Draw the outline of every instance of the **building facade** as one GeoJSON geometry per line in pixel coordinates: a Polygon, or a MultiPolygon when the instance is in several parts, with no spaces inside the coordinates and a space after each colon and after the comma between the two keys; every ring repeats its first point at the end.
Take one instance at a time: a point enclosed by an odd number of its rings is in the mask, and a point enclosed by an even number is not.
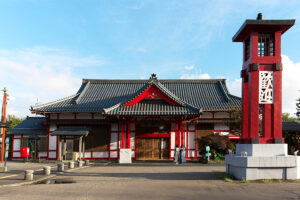
{"type": "MultiPolygon", "coordinates": [[[[43,148],[43,151],[39,151],[39,157],[51,160],[70,159],[75,152],[79,153],[76,157],[87,159],[120,159],[122,152],[129,154],[132,160],[164,160],[173,159],[175,146],[184,147],[186,159],[196,159],[200,157],[198,144],[201,137],[211,134],[221,134],[233,139],[239,138],[231,134],[229,124],[231,117],[231,112],[241,107],[241,99],[229,93],[224,79],[204,80],[159,80],[153,73],[149,80],[101,80],[83,79],[81,86],[76,94],[50,103],[32,107],[30,112],[44,116],[43,123],[45,130],[43,137],[47,138],[47,148],[43,148]]],[[[13,136],[12,159],[20,158],[19,150],[21,146],[21,140],[25,135],[9,132],[13,136]]]]}

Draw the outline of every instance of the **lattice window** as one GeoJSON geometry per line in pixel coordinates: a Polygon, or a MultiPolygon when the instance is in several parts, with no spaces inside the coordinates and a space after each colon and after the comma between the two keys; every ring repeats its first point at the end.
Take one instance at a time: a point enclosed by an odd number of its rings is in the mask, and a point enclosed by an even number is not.
{"type": "Polygon", "coordinates": [[[250,55],[250,38],[248,38],[245,42],[245,61],[247,61],[249,59],[250,55]]]}
{"type": "Polygon", "coordinates": [[[273,72],[271,71],[260,71],[259,74],[259,103],[262,104],[273,104],[273,91],[274,93],[273,86],[273,72]]]}
{"type": "Polygon", "coordinates": [[[268,33],[258,33],[258,56],[274,56],[274,34],[268,33]]]}

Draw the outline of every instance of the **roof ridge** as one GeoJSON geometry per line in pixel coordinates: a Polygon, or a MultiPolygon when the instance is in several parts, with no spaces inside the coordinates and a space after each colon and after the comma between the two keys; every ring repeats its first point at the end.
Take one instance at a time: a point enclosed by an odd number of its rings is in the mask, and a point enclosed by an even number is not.
{"type": "Polygon", "coordinates": [[[225,89],[222,83],[221,82],[220,80],[219,82],[218,82],[221,88],[221,90],[223,93],[227,102],[231,99],[230,98],[225,90],[225,89]]]}
{"type": "MultiPolygon", "coordinates": [[[[99,83],[125,83],[123,82],[132,83],[148,83],[149,81],[149,79],[82,79],[82,82],[83,84],[89,82],[93,84],[98,82],[99,83]]],[[[197,83],[201,82],[208,83],[215,83],[219,81],[223,81],[227,79],[160,79],[157,81],[162,82],[172,82],[187,83],[192,82],[197,83]]]]}
{"type": "Polygon", "coordinates": [[[37,109],[47,106],[57,103],[67,100],[73,98],[78,95],[79,95],[78,93],[61,99],[58,99],[58,100],[47,103],[37,106],[31,106],[31,111],[35,111],[33,110],[37,109]]]}
{"type": "Polygon", "coordinates": [[[78,93],[79,95],[71,102],[74,104],[78,104],[82,98],[83,96],[87,91],[90,85],[90,81],[87,81],[84,86],[84,87],[80,93],[78,93]]]}

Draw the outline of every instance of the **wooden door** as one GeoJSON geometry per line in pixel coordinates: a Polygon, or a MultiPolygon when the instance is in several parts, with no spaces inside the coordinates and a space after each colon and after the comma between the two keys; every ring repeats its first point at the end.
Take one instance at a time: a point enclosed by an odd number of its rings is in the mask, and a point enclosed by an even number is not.
{"type": "Polygon", "coordinates": [[[169,138],[137,138],[137,159],[142,160],[152,160],[169,159],[169,138]]]}

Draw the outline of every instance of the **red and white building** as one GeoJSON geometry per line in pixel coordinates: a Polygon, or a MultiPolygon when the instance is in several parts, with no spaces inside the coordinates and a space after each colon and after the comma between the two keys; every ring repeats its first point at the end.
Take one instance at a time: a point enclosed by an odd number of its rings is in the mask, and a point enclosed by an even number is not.
{"type": "Polygon", "coordinates": [[[37,143],[37,156],[51,160],[66,159],[77,159],[77,157],[88,159],[120,159],[120,152],[130,153],[133,160],[165,160],[172,159],[174,155],[174,149],[176,145],[185,148],[186,159],[199,159],[199,142],[203,136],[211,134],[219,134],[236,139],[240,137],[230,134],[229,122],[231,118],[231,111],[241,108],[241,99],[229,93],[225,79],[205,80],[159,80],[153,73],[149,80],[99,80],[83,79],[82,84],[77,93],[68,97],[42,105],[32,107],[30,112],[44,116],[37,118],[29,117],[9,133],[13,135],[12,158],[16,159],[20,158],[20,148],[26,144],[26,140],[33,134],[39,136],[37,143]]]}

